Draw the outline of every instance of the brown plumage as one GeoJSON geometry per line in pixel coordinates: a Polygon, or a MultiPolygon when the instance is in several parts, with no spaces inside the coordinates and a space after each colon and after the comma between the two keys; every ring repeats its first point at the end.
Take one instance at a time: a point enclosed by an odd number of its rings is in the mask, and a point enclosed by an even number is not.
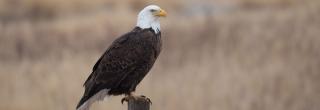
{"type": "Polygon", "coordinates": [[[93,67],[93,71],[84,84],[85,88],[85,92],[77,107],[79,107],[87,100],[98,92],[103,89],[109,89],[108,95],[114,95],[129,94],[134,91],[136,87],[149,71],[153,65],[159,54],[161,50],[161,34],[159,33],[156,34],[151,28],[143,29],[136,27],[134,30],[122,36],[115,40],[112,44],[100,58],[93,67]]]}

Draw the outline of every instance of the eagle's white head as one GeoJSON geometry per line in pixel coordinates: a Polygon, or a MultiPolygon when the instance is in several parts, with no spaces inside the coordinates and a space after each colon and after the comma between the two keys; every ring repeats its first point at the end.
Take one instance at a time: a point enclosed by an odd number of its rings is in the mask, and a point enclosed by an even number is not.
{"type": "Polygon", "coordinates": [[[164,17],[168,14],[158,6],[156,5],[149,5],[139,12],[137,21],[137,25],[135,26],[139,27],[143,29],[148,28],[152,28],[156,33],[160,32],[160,23],[159,19],[160,17],[164,17]]]}

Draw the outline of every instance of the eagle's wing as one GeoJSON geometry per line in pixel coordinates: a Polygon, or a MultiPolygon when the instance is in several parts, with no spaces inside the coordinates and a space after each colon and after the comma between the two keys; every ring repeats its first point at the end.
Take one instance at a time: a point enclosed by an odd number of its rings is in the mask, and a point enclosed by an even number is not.
{"type": "Polygon", "coordinates": [[[84,84],[85,88],[85,91],[84,96],[90,97],[94,95],[96,93],[103,89],[110,89],[117,86],[128,74],[135,70],[136,64],[140,61],[141,57],[141,49],[139,50],[137,46],[138,46],[136,41],[131,39],[139,34],[128,33],[119,38],[112,43],[112,44],[106,51],[99,59],[93,68],[93,71],[85,82],[84,84]]]}
{"type": "Polygon", "coordinates": [[[92,72],[86,80],[84,84],[83,85],[83,86],[87,85],[88,82],[94,74],[94,72],[100,63],[101,60],[104,55],[102,55],[95,64],[92,70],[92,72]]]}
{"type": "Polygon", "coordinates": [[[137,56],[135,52],[133,51],[135,47],[131,44],[133,43],[130,39],[130,37],[135,37],[131,35],[138,35],[136,34],[132,34],[128,33],[124,35],[115,40],[102,56],[99,59],[94,66],[92,72],[85,82],[84,84],[85,90],[84,94],[77,106],[77,108],[78,108],[83,105],[88,106],[93,102],[91,101],[87,104],[83,104],[87,101],[93,96],[103,89],[110,89],[117,86],[121,81],[123,79],[131,72],[134,70],[135,65],[137,61],[137,56]]]}

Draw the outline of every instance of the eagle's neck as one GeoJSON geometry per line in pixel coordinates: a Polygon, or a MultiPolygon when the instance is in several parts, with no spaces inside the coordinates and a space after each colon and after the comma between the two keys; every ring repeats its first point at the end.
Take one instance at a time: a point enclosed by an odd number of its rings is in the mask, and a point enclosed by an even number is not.
{"type": "Polygon", "coordinates": [[[137,24],[136,26],[141,28],[144,29],[148,28],[152,28],[157,35],[160,31],[160,23],[159,18],[157,18],[152,15],[141,13],[138,15],[137,24]]]}

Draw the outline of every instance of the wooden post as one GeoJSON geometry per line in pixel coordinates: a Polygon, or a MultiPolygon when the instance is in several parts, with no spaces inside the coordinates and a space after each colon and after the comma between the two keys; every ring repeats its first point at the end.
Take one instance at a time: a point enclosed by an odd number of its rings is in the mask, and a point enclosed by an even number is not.
{"type": "Polygon", "coordinates": [[[150,106],[151,102],[150,99],[144,96],[135,96],[134,98],[130,98],[126,99],[126,100],[128,104],[128,110],[150,110],[150,106]]]}

